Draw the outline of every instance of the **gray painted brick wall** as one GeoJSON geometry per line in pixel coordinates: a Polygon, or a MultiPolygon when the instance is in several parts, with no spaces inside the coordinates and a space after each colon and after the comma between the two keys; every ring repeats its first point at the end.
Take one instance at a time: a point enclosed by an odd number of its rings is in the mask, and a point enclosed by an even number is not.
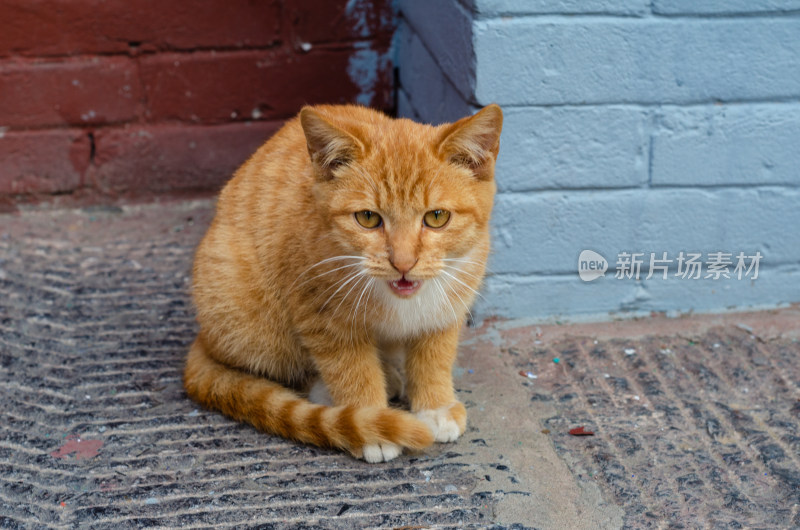
{"type": "Polygon", "coordinates": [[[400,23],[395,46],[400,75],[399,114],[434,123],[452,120],[493,101],[505,110],[505,125],[497,168],[498,195],[493,216],[494,251],[478,315],[535,318],[657,311],[712,311],[800,302],[800,1],[792,0],[585,0],[399,0],[400,23]],[[710,252],[732,253],[732,274],[738,253],[761,254],[758,277],[705,279],[710,252]],[[589,248],[608,259],[609,272],[593,282],[583,282],[577,274],[579,254],[589,248]],[[615,278],[615,268],[621,252],[645,254],[640,280],[615,278]],[[703,279],[675,277],[679,252],[703,253],[703,279]],[[646,280],[650,253],[672,259],[668,280],[657,274],[646,280]]]}

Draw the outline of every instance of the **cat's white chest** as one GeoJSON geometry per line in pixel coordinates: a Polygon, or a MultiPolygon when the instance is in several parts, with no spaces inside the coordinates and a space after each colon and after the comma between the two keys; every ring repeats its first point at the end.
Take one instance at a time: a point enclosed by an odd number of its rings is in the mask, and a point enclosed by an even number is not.
{"type": "Polygon", "coordinates": [[[447,328],[465,317],[466,309],[462,304],[455,305],[447,296],[443,287],[430,280],[424,283],[413,297],[405,299],[395,295],[389,290],[388,286],[383,289],[378,289],[378,297],[386,309],[387,318],[382,319],[373,323],[373,327],[380,339],[391,340],[401,340],[424,333],[447,328]]]}

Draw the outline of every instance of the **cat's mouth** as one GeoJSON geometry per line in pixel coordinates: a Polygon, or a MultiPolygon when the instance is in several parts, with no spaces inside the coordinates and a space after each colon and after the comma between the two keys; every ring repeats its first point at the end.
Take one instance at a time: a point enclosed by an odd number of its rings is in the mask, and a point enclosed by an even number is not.
{"type": "Polygon", "coordinates": [[[404,275],[401,279],[388,282],[389,286],[393,293],[401,297],[409,297],[418,291],[422,283],[420,280],[415,281],[407,280],[404,275]]]}

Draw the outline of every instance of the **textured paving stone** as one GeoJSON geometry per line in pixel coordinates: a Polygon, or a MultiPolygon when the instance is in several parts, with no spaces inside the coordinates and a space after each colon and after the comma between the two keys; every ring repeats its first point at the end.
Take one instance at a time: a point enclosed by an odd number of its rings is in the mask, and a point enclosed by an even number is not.
{"type": "Polygon", "coordinates": [[[538,376],[533,382],[525,381],[532,403],[551,402],[559,413],[543,421],[555,447],[578,477],[596,481],[625,511],[625,527],[632,528],[694,528],[800,528],[800,389],[799,344],[796,339],[782,338],[765,341],[740,328],[714,328],[698,336],[652,337],[634,340],[563,339],[547,346],[527,345],[508,346],[518,369],[538,376]],[[568,430],[582,425],[596,436],[571,436],[568,430]]]}
{"type": "Polygon", "coordinates": [[[493,495],[473,492],[476,478],[448,447],[376,467],[338,453],[303,446],[272,437],[199,407],[185,396],[181,384],[183,357],[196,329],[188,295],[190,265],[194,246],[207,224],[210,211],[207,205],[197,211],[186,205],[186,213],[148,209],[128,215],[123,223],[114,209],[51,215],[47,213],[19,217],[5,216],[0,227],[0,512],[0,527],[169,527],[265,525],[276,528],[326,528],[489,525],[493,495]],[[164,231],[154,233],[148,216],[165,216],[164,231]],[[145,228],[137,231],[137,215],[145,228]]]}

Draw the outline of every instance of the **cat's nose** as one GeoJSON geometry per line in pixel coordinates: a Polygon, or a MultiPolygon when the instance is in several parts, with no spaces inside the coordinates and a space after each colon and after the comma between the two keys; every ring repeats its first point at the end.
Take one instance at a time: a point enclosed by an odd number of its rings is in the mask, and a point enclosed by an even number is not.
{"type": "Polygon", "coordinates": [[[405,276],[416,264],[418,260],[415,256],[411,255],[400,256],[396,255],[389,259],[393,267],[399,272],[405,276]]]}

